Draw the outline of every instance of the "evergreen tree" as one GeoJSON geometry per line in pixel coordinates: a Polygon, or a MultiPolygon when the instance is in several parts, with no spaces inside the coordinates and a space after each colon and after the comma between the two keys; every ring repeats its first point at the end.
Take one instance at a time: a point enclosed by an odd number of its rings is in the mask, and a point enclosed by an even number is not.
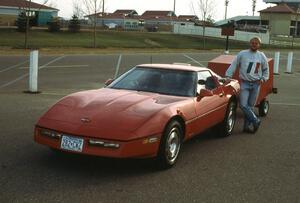
{"type": "Polygon", "coordinates": [[[17,30],[20,32],[25,32],[26,30],[26,23],[27,19],[26,14],[25,12],[21,12],[18,16],[17,21],[16,19],[17,30]]]}
{"type": "Polygon", "coordinates": [[[75,33],[80,31],[81,28],[79,19],[78,18],[76,15],[73,15],[71,20],[69,22],[69,27],[68,25],[69,32],[75,33]]]}
{"type": "Polygon", "coordinates": [[[51,32],[59,32],[61,28],[60,22],[58,18],[52,18],[50,22],[48,22],[48,31],[51,32]]]}

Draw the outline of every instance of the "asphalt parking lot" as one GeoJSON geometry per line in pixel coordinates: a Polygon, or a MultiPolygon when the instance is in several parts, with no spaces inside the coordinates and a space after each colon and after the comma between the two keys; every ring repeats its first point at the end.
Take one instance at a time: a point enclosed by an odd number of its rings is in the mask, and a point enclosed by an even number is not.
{"type": "MultiPolygon", "coordinates": [[[[40,94],[27,94],[22,92],[28,90],[28,56],[0,56],[0,198],[0,202],[300,202],[300,141],[299,137],[300,125],[300,51],[294,53],[293,74],[284,73],[287,61],[287,52],[281,52],[280,75],[274,77],[274,84],[279,90],[279,94],[269,96],[271,107],[268,117],[262,119],[262,126],[255,135],[251,135],[242,133],[242,120],[240,111],[237,125],[232,136],[224,139],[219,139],[209,132],[204,133],[185,143],[180,157],[176,166],[170,170],[158,171],[149,160],[123,160],[63,154],[54,153],[46,147],[33,143],[33,129],[38,118],[54,103],[67,94],[83,90],[101,88],[107,79],[115,76],[118,60],[121,60],[119,75],[135,65],[145,63],[190,63],[194,65],[206,66],[208,61],[222,53],[216,52],[152,54],[63,55],[57,56],[39,56],[39,86],[40,94]]],[[[274,52],[265,52],[270,57],[274,57],[274,52]]]]}

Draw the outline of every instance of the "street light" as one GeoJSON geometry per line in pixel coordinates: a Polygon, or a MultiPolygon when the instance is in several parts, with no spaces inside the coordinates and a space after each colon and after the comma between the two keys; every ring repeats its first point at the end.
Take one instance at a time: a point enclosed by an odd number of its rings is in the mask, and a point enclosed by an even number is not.
{"type": "Polygon", "coordinates": [[[227,18],[227,10],[229,2],[229,0],[225,0],[225,21],[227,18]]]}
{"type": "Polygon", "coordinates": [[[175,14],[176,8],[176,0],[174,0],[174,6],[173,11],[175,14]]]}
{"type": "Polygon", "coordinates": [[[253,2],[252,9],[253,13],[253,17],[255,15],[256,5],[256,0],[252,0],[253,2]]]}

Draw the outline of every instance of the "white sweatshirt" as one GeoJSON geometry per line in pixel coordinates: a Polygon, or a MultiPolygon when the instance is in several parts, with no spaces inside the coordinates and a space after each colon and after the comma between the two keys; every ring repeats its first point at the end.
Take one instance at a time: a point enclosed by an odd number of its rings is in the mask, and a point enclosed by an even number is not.
{"type": "Polygon", "coordinates": [[[261,80],[266,81],[269,79],[269,67],[267,59],[264,53],[259,51],[254,52],[249,49],[250,50],[244,50],[238,53],[238,54],[226,72],[226,77],[232,77],[238,66],[240,71],[239,75],[240,79],[247,81],[257,81],[261,80]]]}

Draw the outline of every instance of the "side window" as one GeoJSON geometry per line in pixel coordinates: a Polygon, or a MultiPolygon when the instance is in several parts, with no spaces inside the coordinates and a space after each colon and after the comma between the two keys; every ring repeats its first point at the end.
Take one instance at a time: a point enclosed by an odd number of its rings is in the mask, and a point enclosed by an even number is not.
{"type": "Polygon", "coordinates": [[[202,72],[198,72],[198,81],[202,81],[202,84],[198,84],[198,89],[197,87],[198,92],[203,88],[210,90],[216,89],[217,85],[214,79],[212,74],[208,71],[200,71],[202,72]]]}

